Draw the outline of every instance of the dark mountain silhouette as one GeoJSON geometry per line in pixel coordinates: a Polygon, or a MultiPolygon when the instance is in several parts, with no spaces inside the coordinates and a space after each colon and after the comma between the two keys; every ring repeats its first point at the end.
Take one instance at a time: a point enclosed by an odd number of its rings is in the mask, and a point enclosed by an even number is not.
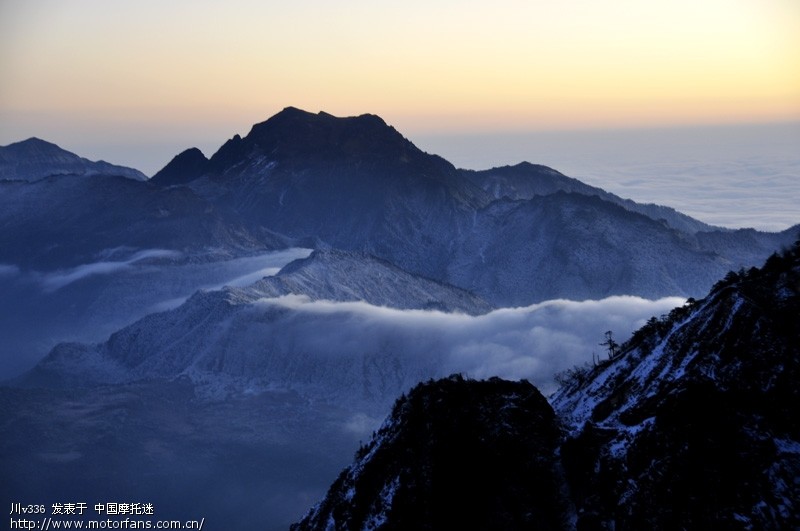
{"type": "Polygon", "coordinates": [[[375,115],[339,118],[323,113],[314,114],[290,107],[252,128],[246,136],[231,138],[208,160],[197,148],[182,152],[148,183],[131,183],[90,173],[68,176],[74,155],[36,139],[4,148],[39,153],[62,152],[61,166],[48,166],[56,175],[32,183],[9,181],[2,183],[0,218],[6,228],[1,235],[0,263],[50,270],[89,262],[107,249],[121,246],[191,251],[213,248],[232,257],[259,248],[300,246],[361,252],[390,261],[406,271],[469,290],[496,306],[525,305],[555,297],[582,299],[627,294],[655,297],[667,295],[699,296],[725,271],[757,264],[773,251],[790,242],[793,234],[715,229],[664,207],[637,204],[576,181],[549,168],[527,164],[478,172],[459,171],[442,158],[425,153],[375,115]]]}
{"type": "Polygon", "coordinates": [[[162,169],[151,178],[151,182],[164,186],[184,184],[190,182],[203,174],[208,167],[209,161],[201,151],[197,148],[190,148],[177,155],[162,169]]]}
{"type": "Polygon", "coordinates": [[[528,382],[511,382],[495,379],[484,381],[468,381],[457,376],[419,385],[397,401],[390,415],[369,443],[358,451],[356,462],[339,476],[324,499],[292,530],[419,529],[474,529],[478,530],[531,529],[556,530],[568,528],[571,504],[563,488],[564,479],[556,454],[559,441],[559,428],[553,411],[543,396],[528,382]]]}
{"type": "Polygon", "coordinates": [[[588,186],[548,168],[527,164],[481,172],[461,172],[439,157],[425,153],[373,114],[346,118],[288,108],[255,127],[243,138],[236,135],[211,157],[202,176],[192,169],[182,177],[198,194],[222,209],[234,211],[251,227],[283,235],[297,245],[359,251],[391,261],[405,270],[467,289],[497,305],[523,305],[555,296],[582,299],[618,294],[699,296],[727,270],[756,265],[781,245],[790,243],[793,234],[743,233],[710,227],[665,207],[640,205],[588,186]]]}

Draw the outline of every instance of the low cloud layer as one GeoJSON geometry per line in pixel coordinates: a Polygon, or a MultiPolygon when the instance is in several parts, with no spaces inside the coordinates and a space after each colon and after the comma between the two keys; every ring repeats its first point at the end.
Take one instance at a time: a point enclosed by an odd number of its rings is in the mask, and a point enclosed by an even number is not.
{"type": "Polygon", "coordinates": [[[332,356],[348,357],[380,350],[389,351],[412,364],[426,365],[442,375],[458,372],[477,378],[496,376],[512,379],[528,379],[546,393],[556,390],[552,379],[557,372],[591,360],[593,353],[604,357],[603,339],[605,331],[611,330],[619,341],[625,340],[651,316],[658,316],[685,302],[683,298],[671,297],[653,301],[631,296],[617,296],[595,301],[552,300],[526,307],[502,309],[480,316],[474,316],[417,310],[400,310],[374,306],[361,302],[312,301],[302,295],[261,300],[261,305],[276,306],[293,310],[280,321],[282,341],[291,340],[292,348],[301,351],[326,351],[332,356]]]}
{"type": "Polygon", "coordinates": [[[149,260],[155,258],[180,257],[175,251],[118,248],[105,250],[95,262],[64,270],[49,272],[25,271],[12,264],[0,264],[0,354],[0,380],[16,376],[30,368],[58,343],[63,341],[94,342],[105,340],[109,334],[148,314],[177,307],[199,289],[218,289],[224,285],[243,286],[274,272],[293,260],[306,257],[311,253],[310,249],[293,248],[223,261],[191,260],[149,260]],[[69,286],[80,289],[61,289],[69,286]]]}
{"type": "Polygon", "coordinates": [[[77,266],[71,269],[59,271],[42,275],[41,283],[45,291],[55,291],[82,279],[95,275],[108,275],[132,269],[138,263],[148,259],[169,258],[179,258],[182,254],[175,251],[160,249],[150,249],[137,252],[124,261],[103,261],[77,266]]]}
{"type": "Polygon", "coordinates": [[[483,169],[526,160],[550,166],[572,177],[635,201],[669,206],[707,223],[734,228],[751,227],[762,230],[781,231],[800,222],[797,200],[800,195],[800,121],[777,124],[651,129],[543,132],[537,133],[421,136],[417,144],[427,151],[438,153],[460,167],[483,169]]]}
{"type": "MultiPolygon", "coordinates": [[[[96,275],[110,275],[150,266],[146,261],[150,259],[179,259],[184,255],[177,251],[161,249],[140,250],[124,260],[106,260],[80,265],[70,269],[36,274],[38,280],[44,290],[50,292],[58,290],[77,281],[96,275]]],[[[271,252],[228,262],[222,262],[217,266],[229,272],[224,281],[211,284],[195,286],[192,290],[201,289],[219,289],[225,286],[246,286],[266,276],[274,275],[284,266],[291,261],[308,256],[312,250],[301,248],[291,248],[284,250],[271,252]]],[[[0,276],[7,272],[10,275],[20,272],[16,266],[5,266],[0,263],[0,276]]]]}

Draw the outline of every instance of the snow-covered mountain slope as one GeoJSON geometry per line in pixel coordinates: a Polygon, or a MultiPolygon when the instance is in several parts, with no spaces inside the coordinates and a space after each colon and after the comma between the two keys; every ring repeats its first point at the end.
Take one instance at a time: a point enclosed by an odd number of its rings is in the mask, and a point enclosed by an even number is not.
{"type": "Polygon", "coordinates": [[[370,115],[342,118],[288,108],[253,128],[246,137],[234,137],[207,161],[196,151],[185,152],[167,166],[157,181],[166,186],[182,182],[220,209],[235,211],[250,226],[286,236],[296,245],[319,248],[330,247],[364,252],[387,260],[408,271],[472,291],[498,306],[525,305],[555,297],[582,299],[627,294],[655,297],[675,295],[700,296],[727,270],[756,265],[781,246],[793,241],[794,233],[773,234],[716,229],[663,207],[634,204],[548,169],[527,164],[481,172],[462,172],[438,156],[424,153],[378,117],[370,115]]]}
{"type": "Polygon", "coordinates": [[[341,473],[325,497],[293,530],[418,529],[492,529],[496,530],[527,529],[557,530],[570,528],[571,513],[556,452],[559,441],[559,430],[553,411],[539,392],[527,382],[509,382],[497,379],[485,381],[468,381],[455,377],[419,385],[397,401],[392,412],[369,443],[358,451],[355,462],[341,473]]]}
{"type": "Polygon", "coordinates": [[[63,149],[56,145],[37,138],[31,138],[26,140],[0,147],[0,180],[13,180],[34,181],[57,175],[96,175],[119,176],[139,181],[144,181],[148,178],[139,171],[131,168],[114,165],[104,161],[91,161],[63,149]]]}
{"type": "Polygon", "coordinates": [[[728,274],[705,299],[675,310],[661,319],[653,319],[616,353],[613,359],[593,368],[577,369],[565,377],[567,384],[552,399],[553,407],[564,420],[571,436],[562,453],[570,463],[578,508],[585,522],[627,528],[670,529],[680,528],[789,529],[800,526],[800,486],[800,410],[800,248],[770,257],[763,268],[728,274]],[[593,471],[582,467],[595,462],[593,471]],[[670,497],[669,505],[662,502],[665,495],[670,497]]]}
{"type": "MultiPolygon", "coordinates": [[[[342,118],[288,108],[262,123],[256,124],[245,138],[233,137],[208,160],[197,148],[182,152],[148,183],[85,172],[75,175],[49,176],[34,182],[0,180],[0,265],[48,271],[94,261],[101,252],[121,246],[194,252],[213,247],[233,257],[256,250],[299,246],[364,252],[389,261],[406,271],[469,290],[498,306],[525,305],[557,297],[581,299],[627,294],[649,297],[702,295],[727,270],[755,265],[795,237],[792,230],[777,234],[715,229],[662,207],[634,204],[543,167],[526,164],[480,172],[462,172],[440,157],[424,153],[376,115],[342,118]]],[[[30,153],[22,159],[34,164],[54,149],[64,164],[77,157],[42,141],[31,140],[2,149],[30,153]]]]}
{"type": "Polygon", "coordinates": [[[322,300],[351,301],[376,306],[392,305],[396,308],[453,311],[475,314],[490,310],[489,304],[462,290],[410,275],[383,261],[360,255],[335,251],[315,251],[309,258],[291,263],[273,277],[265,278],[248,287],[197,293],[177,309],[148,316],[112,335],[107,342],[99,345],[61,344],[20,381],[26,385],[86,385],[127,382],[143,379],[168,379],[183,375],[191,377],[207,396],[221,397],[254,389],[296,389],[311,397],[348,400],[372,410],[383,409],[392,398],[423,378],[442,374],[444,359],[429,352],[410,352],[406,337],[394,337],[389,333],[368,335],[357,345],[324,331],[336,330],[336,323],[349,318],[347,313],[306,313],[292,310],[292,301],[322,300]]]}
{"type": "Polygon", "coordinates": [[[223,285],[246,286],[268,274],[273,274],[292,260],[307,257],[311,249],[290,249],[232,258],[221,253],[182,254],[174,251],[153,249],[147,250],[116,248],[108,250],[94,262],[48,272],[8,268],[5,274],[0,274],[0,353],[0,380],[15,377],[30,369],[60,342],[96,342],[106,340],[110,334],[152,313],[177,307],[199,289],[218,289],[223,285]]]}
{"type": "Polygon", "coordinates": [[[40,168],[49,160],[56,175],[27,180],[9,180],[0,175],[0,338],[0,379],[15,376],[42,358],[57,343],[63,341],[96,341],[139,318],[154,305],[167,300],[188,296],[201,287],[225,281],[229,271],[247,268],[247,261],[268,251],[287,248],[285,239],[263,230],[251,231],[235,213],[219,209],[187,188],[164,189],[150,183],[117,175],[115,170],[98,163],[82,169],[70,164],[88,162],[49,144],[33,140],[1,149],[14,151],[22,160],[40,168]]]}
{"type": "Polygon", "coordinates": [[[263,279],[251,287],[262,297],[276,297],[284,295],[305,295],[314,300],[351,301],[363,301],[371,305],[405,309],[439,310],[445,312],[458,312],[474,315],[485,313],[493,308],[485,301],[469,292],[435,281],[407,273],[391,263],[362,253],[333,250],[316,250],[306,260],[298,260],[289,264],[276,276],[263,279]]]}
{"type": "MultiPolygon", "coordinates": [[[[171,164],[172,174],[153,183],[102,175],[59,175],[32,182],[0,180],[0,273],[3,279],[39,277],[56,291],[78,289],[81,279],[103,279],[93,272],[240,257],[267,248],[303,243],[321,251],[254,285],[200,292],[175,309],[146,316],[97,345],[61,344],[21,382],[37,389],[0,389],[0,423],[13,435],[3,439],[0,477],[35,477],[68,489],[76,476],[90,499],[106,498],[81,477],[105,478],[117,499],[128,499],[127,483],[171,485],[194,494],[225,470],[241,471],[257,461],[271,482],[304,476],[326,449],[330,432],[354,429],[364,436],[393,399],[419,381],[460,370],[446,360],[453,334],[425,328],[433,315],[455,329],[480,324],[458,354],[475,365],[491,355],[497,366],[559,362],[554,358],[522,359],[502,341],[491,345],[492,333],[527,337],[532,345],[546,332],[523,317],[513,329],[491,326],[498,321],[468,316],[491,306],[521,304],[552,297],[596,298],[615,293],[698,296],[726,271],[757,263],[797,234],[682,229],[593,194],[557,189],[545,195],[495,197],[438,157],[425,154],[374,115],[342,119],[289,109],[227,143],[210,160],[192,151],[171,164]],[[298,468],[281,468],[281,453],[312,456],[298,468]],[[264,428],[275,445],[250,445],[264,428]],[[224,418],[219,433],[205,440],[216,419],[224,418]],[[175,468],[168,467],[171,456],[181,456],[175,468]],[[152,396],[169,404],[153,408],[152,396]],[[316,437],[314,450],[302,445],[316,437]],[[201,469],[208,458],[216,469],[201,469]]],[[[780,357],[796,360],[796,308],[768,290],[755,306],[717,299],[726,306],[696,305],[675,315],[683,319],[700,309],[715,318],[681,336],[681,341],[698,341],[697,354],[653,362],[656,372],[641,378],[631,368],[633,386],[653,386],[657,393],[636,404],[625,401],[624,382],[603,389],[577,388],[555,400],[572,403],[569,441],[561,449],[581,523],[613,521],[635,528],[709,527],[709,506],[731,527],[749,516],[755,526],[796,527],[796,424],[796,366],[780,357]],[[727,362],[752,352],[763,364],[727,362]],[[746,386],[751,370],[767,393],[746,386]],[[717,372],[729,374],[722,389],[714,386],[717,372]],[[674,491],[691,493],[671,505],[674,491]],[[698,477],[685,474],[686,470],[709,471],[698,477]]],[[[784,269],[774,278],[788,301],[796,300],[792,274],[784,269]]],[[[640,344],[669,345],[667,325],[657,336],[638,335],[640,344]]],[[[132,280],[126,291],[152,289],[145,274],[132,280]]],[[[293,486],[291,504],[310,495],[301,480],[293,486]]],[[[583,384],[620,365],[618,360],[583,378],[583,384]]],[[[567,333],[546,340],[573,345],[567,333]]],[[[515,320],[523,311],[494,311],[515,320]]],[[[542,305],[541,312],[558,311],[556,305],[542,305]]],[[[270,499],[273,507],[283,502],[277,494],[270,499]]]]}
{"type": "Polygon", "coordinates": [[[460,226],[450,245],[450,256],[444,277],[449,283],[469,289],[498,305],[525,305],[533,296],[548,299],[564,297],[580,300],[627,293],[652,298],[665,295],[699,296],[729,270],[750,266],[753,260],[763,261],[771,250],[790,240],[789,234],[769,235],[753,239],[744,233],[731,236],[728,248],[734,252],[728,254],[718,246],[719,253],[704,248],[699,236],[664,228],[663,224],[597,197],[573,193],[558,192],[524,201],[499,200],[477,213],[476,219],[460,226]],[[739,239],[749,241],[751,246],[738,246],[739,239]]]}
{"type": "Polygon", "coordinates": [[[800,523],[800,327],[800,241],[793,249],[772,256],[762,268],[727,274],[703,301],[691,301],[659,319],[654,317],[621,347],[609,336],[609,359],[595,366],[576,368],[563,375],[564,386],[547,402],[526,382],[465,382],[459,377],[421,385],[399,400],[381,428],[332,485],[327,494],[293,529],[312,530],[387,529],[796,529],[800,523]]]}

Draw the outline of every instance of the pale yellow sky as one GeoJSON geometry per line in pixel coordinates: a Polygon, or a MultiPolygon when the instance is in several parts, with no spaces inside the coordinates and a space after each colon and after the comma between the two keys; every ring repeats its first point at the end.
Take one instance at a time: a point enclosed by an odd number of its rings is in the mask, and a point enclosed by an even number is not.
{"type": "Polygon", "coordinates": [[[157,139],[203,130],[223,140],[289,105],[341,115],[377,113],[406,134],[463,131],[510,131],[712,123],[762,122],[800,120],[800,2],[793,0],[593,0],[525,1],[520,0],[288,1],[231,0],[0,0],[0,145],[32,135],[72,134],[157,139]]]}

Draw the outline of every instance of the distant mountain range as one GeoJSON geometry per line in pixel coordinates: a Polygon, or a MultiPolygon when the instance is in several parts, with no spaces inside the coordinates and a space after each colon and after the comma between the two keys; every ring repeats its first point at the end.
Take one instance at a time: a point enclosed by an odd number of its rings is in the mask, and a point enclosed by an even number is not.
{"type": "MultiPolygon", "coordinates": [[[[0,388],[0,424],[8,429],[0,447],[0,496],[63,502],[64,491],[91,500],[149,498],[189,519],[197,503],[222,503],[208,515],[216,527],[284,529],[317,499],[359,441],[367,439],[394,399],[424,380],[445,377],[466,360],[484,361],[483,343],[470,338],[455,356],[448,349],[448,336],[426,327],[433,317],[455,329],[549,299],[588,300],[617,295],[701,297],[717,283],[708,298],[650,322],[609,361],[567,373],[551,407],[530,384],[452,380],[424,385],[399,402],[392,416],[302,526],[379,526],[395,517],[390,508],[442,500],[441,509],[463,501],[453,495],[476,489],[469,501],[491,500],[474,522],[495,518],[509,529],[535,518],[556,528],[565,522],[622,528],[707,526],[711,508],[733,525],[747,513],[754,525],[796,526],[797,426],[786,420],[796,413],[797,250],[771,257],[762,271],[749,270],[796,240],[800,225],[779,233],[715,228],[663,206],[637,204],[529,162],[480,172],[457,169],[441,157],[425,153],[375,115],[340,118],[288,108],[222,145],[209,159],[194,147],[180,154],[149,180],[134,170],[88,161],[36,138],[0,149],[0,326],[2,356],[41,360],[33,368],[0,388]],[[682,514],[653,510],[652,499],[689,484],[682,514]],[[716,484],[690,475],[705,459],[714,475],[730,462],[742,468],[716,484]],[[715,452],[722,436],[732,436],[739,456],[715,452]],[[468,455],[485,462],[472,477],[461,470],[468,455]],[[648,459],[660,458],[676,483],[669,483],[648,459]],[[460,451],[455,442],[477,434],[485,437],[460,451]],[[769,469],[760,478],[742,456],[769,469]],[[602,463],[604,473],[591,476],[588,463],[602,463]],[[703,498],[702,487],[720,497],[703,498]],[[698,454],[680,449],[691,442],[698,454]]],[[[448,521],[435,507],[402,525],[448,521]]],[[[524,321],[508,333],[536,337],[544,332],[524,321]]],[[[497,344],[502,364],[519,361],[497,344]]],[[[452,515],[452,522],[471,522],[471,514],[452,515]]]]}
{"type": "Polygon", "coordinates": [[[104,161],[94,162],[63,149],[56,145],[34,137],[29,139],[6,146],[0,146],[0,180],[13,180],[34,181],[58,175],[108,175],[124,177],[142,182],[148,178],[137,169],[114,165],[104,161]]]}
{"type": "MultiPolygon", "coordinates": [[[[544,167],[527,164],[478,172],[459,170],[440,157],[423,152],[375,115],[341,118],[289,108],[253,127],[248,136],[231,138],[208,160],[196,148],[182,152],[148,182],[91,177],[95,172],[83,171],[84,178],[49,177],[35,182],[0,182],[1,263],[41,269],[53,269],[87,261],[110,247],[159,248],[195,252],[212,247],[233,254],[292,246],[339,249],[365,253],[388,261],[409,272],[471,291],[496,306],[522,305],[558,297],[577,299],[599,298],[614,294],[698,296],[729,270],[752,266],[783,245],[791,244],[797,228],[778,233],[714,228],[663,206],[635,204],[544,167]]],[[[43,147],[44,142],[31,140],[2,149],[20,151],[20,146],[43,147]]],[[[50,165],[49,174],[69,173],[69,163],[61,171],[50,165]]],[[[47,144],[47,154],[59,148],[47,144]]]]}
{"type": "Polygon", "coordinates": [[[341,473],[325,497],[293,530],[400,529],[796,529],[800,523],[798,480],[800,476],[800,328],[800,244],[781,256],[775,255],[761,269],[727,275],[708,296],[651,321],[619,349],[609,345],[611,359],[565,374],[561,390],[551,399],[552,408],[528,382],[468,381],[459,376],[422,384],[400,398],[379,431],[357,453],[355,462],[341,473]]]}
{"type": "Polygon", "coordinates": [[[128,383],[143,380],[187,377],[201,388],[204,396],[217,399],[251,390],[278,388],[294,389],[321,400],[336,400],[380,411],[392,397],[432,374],[442,374],[441,361],[433,352],[426,360],[387,340],[386,347],[376,349],[370,342],[345,348],[334,341],[325,348],[310,348],[305,338],[321,329],[313,315],[303,317],[280,304],[281,296],[316,301],[364,302],[373,306],[480,314],[491,310],[490,304],[463,290],[411,275],[384,261],[367,256],[339,251],[315,251],[310,257],[289,263],[277,275],[265,278],[245,288],[232,288],[198,293],[176,309],[146,317],[112,335],[105,343],[93,345],[66,343],[59,345],[39,364],[16,383],[28,387],[54,387],[128,383]]]}
{"type": "Polygon", "coordinates": [[[463,176],[467,178],[497,199],[506,198],[512,200],[530,200],[537,196],[545,196],[561,192],[565,192],[597,197],[620,206],[633,212],[637,212],[677,230],[690,233],[723,230],[694,219],[671,208],[653,204],[641,204],[628,199],[624,199],[596,187],[587,185],[576,179],[568,177],[549,167],[524,162],[513,166],[500,167],[482,171],[460,170],[463,176]]]}
{"type": "Polygon", "coordinates": [[[406,270],[469,290],[498,306],[519,305],[556,297],[585,299],[625,293],[652,297],[670,294],[699,295],[728,270],[757,264],[775,249],[791,242],[795,231],[775,234],[714,228],[665,207],[635,204],[546,168],[529,164],[480,172],[460,171],[442,158],[424,153],[375,115],[341,118],[288,108],[263,123],[255,125],[245,138],[234,137],[204,164],[194,151],[183,153],[152,179],[156,183],[172,184],[177,175],[199,195],[218,205],[224,205],[253,224],[293,239],[296,244],[312,247],[325,246],[365,252],[392,262],[406,270]]]}

